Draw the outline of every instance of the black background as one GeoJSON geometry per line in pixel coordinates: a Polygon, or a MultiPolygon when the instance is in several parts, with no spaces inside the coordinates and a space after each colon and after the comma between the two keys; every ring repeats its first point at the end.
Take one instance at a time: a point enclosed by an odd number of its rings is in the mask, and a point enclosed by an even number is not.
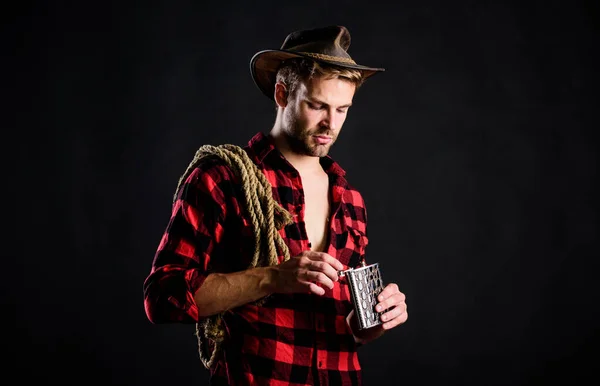
{"type": "Polygon", "coordinates": [[[396,282],[407,297],[409,321],[360,350],[366,385],[582,385],[584,377],[597,380],[598,312],[596,278],[598,251],[598,90],[598,3],[593,1],[547,1],[483,2],[477,1],[321,2],[70,2],[5,4],[3,9],[2,90],[6,214],[2,277],[4,336],[3,384],[22,384],[31,379],[47,384],[176,385],[207,385],[208,374],[198,359],[192,325],[152,325],[143,309],[142,285],[170,213],[171,197],[178,179],[200,145],[227,143],[242,145],[257,131],[269,131],[274,119],[274,107],[257,89],[250,78],[248,62],[255,51],[279,47],[289,31],[337,23],[348,27],[352,35],[351,55],[360,63],[388,69],[370,79],[356,95],[347,122],[331,154],[347,170],[350,181],[364,194],[369,215],[369,260],[380,263],[385,281],[396,282]],[[14,371],[18,380],[4,378],[14,371]]]}

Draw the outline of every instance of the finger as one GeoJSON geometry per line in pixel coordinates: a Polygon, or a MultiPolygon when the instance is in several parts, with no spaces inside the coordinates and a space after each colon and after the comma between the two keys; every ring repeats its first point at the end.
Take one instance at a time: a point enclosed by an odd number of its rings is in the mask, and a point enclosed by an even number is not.
{"type": "Polygon", "coordinates": [[[303,282],[303,284],[305,284],[309,292],[320,296],[325,294],[325,290],[323,288],[316,284],[311,282],[303,282]]]}
{"type": "Polygon", "coordinates": [[[322,272],[316,271],[306,270],[304,274],[305,279],[312,282],[321,284],[326,286],[330,289],[332,289],[334,285],[333,280],[328,277],[327,275],[322,272]]]}
{"type": "Polygon", "coordinates": [[[388,330],[406,322],[408,317],[408,312],[403,312],[402,314],[395,318],[389,321],[382,324],[382,328],[385,330],[388,330]]]}
{"type": "Polygon", "coordinates": [[[332,281],[338,281],[339,279],[338,270],[333,266],[341,266],[343,269],[343,265],[338,261],[329,255],[323,256],[323,254],[318,252],[314,252],[310,251],[312,253],[308,253],[303,256],[300,262],[300,266],[309,270],[322,272],[328,276],[332,281]]]}
{"type": "Polygon", "coordinates": [[[398,292],[398,293],[394,294],[380,302],[376,305],[376,309],[379,313],[380,312],[393,307],[404,304],[405,306],[405,297],[402,293],[398,292]]]}
{"type": "Polygon", "coordinates": [[[306,267],[308,269],[312,271],[322,272],[324,274],[333,281],[339,281],[338,271],[329,264],[327,262],[310,260],[306,267]]]}
{"type": "Polygon", "coordinates": [[[395,294],[401,294],[405,299],[405,295],[399,291],[397,284],[393,283],[390,283],[384,288],[378,296],[378,301],[382,301],[386,299],[395,294]]]}
{"type": "Polygon", "coordinates": [[[333,267],[336,271],[343,270],[344,270],[344,265],[338,260],[329,254],[328,254],[324,252],[308,251],[307,250],[308,254],[307,256],[313,260],[323,261],[327,263],[333,267]]]}
{"type": "Polygon", "coordinates": [[[383,313],[380,317],[383,322],[387,322],[401,316],[406,312],[406,304],[402,303],[383,313]]]}

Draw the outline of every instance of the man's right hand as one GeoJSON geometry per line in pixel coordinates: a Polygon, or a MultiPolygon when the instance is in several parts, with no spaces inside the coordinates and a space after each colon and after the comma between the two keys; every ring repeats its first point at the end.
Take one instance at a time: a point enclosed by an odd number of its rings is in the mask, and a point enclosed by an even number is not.
{"type": "Polygon", "coordinates": [[[323,252],[307,251],[303,252],[276,266],[272,267],[272,286],[273,292],[282,293],[304,293],[309,292],[318,295],[322,295],[326,292],[322,286],[332,289],[335,281],[339,281],[337,272],[344,269],[344,265],[331,255],[323,252]]]}

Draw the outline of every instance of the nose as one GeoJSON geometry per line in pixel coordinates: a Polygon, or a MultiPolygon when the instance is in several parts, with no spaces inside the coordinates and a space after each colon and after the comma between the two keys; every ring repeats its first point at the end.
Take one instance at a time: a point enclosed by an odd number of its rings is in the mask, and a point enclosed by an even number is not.
{"type": "Polygon", "coordinates": [[[330,110],[327,110],[326,114],[322,122],[322,125],[332,130],[336,130],[338,128],[339,122],[339,117],[337,117],[336,111],[332,109],[328,109],[330,110]]]}

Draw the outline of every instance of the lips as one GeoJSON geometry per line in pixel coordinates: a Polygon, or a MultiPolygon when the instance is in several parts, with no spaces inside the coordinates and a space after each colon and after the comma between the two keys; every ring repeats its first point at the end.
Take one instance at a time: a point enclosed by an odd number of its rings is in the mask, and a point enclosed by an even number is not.
{"type": "Polygon", "coordinates": [[[314,136],[315,139],[318,144],[327,144],[331,142],[332,140],[332,138],[331,137],[323,136],[314,136]]]}

